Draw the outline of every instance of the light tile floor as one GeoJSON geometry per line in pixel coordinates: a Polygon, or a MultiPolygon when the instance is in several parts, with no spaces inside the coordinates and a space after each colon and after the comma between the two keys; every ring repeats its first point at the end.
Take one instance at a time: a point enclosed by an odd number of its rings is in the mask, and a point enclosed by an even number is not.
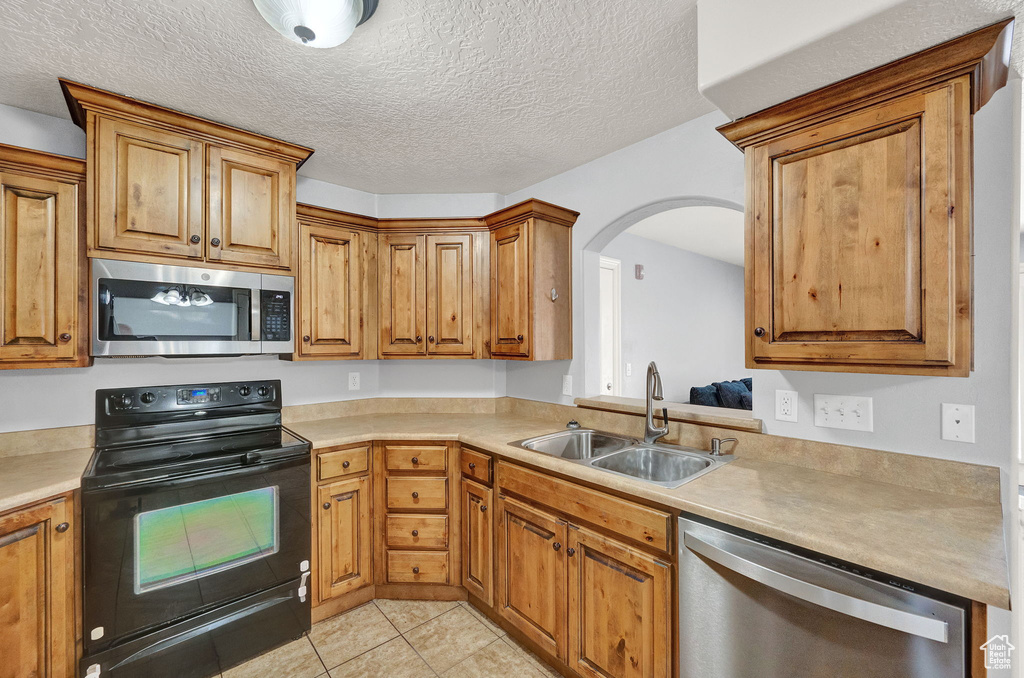
{"type": "Polygon", "coordinates": [[[409,678],[558,678],[558,674],[466,602],[454,602],[377,600],[314,625],[309,635],[225,672],[223,678],[409,678]]]}

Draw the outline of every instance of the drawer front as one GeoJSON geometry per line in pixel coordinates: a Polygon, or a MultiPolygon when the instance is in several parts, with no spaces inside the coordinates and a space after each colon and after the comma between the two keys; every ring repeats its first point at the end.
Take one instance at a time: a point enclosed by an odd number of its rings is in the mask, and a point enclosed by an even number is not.
{"type": "Polygon", "coordinates": [[[548,506],[569,517],[585,521],[642,544],[667,552],[670,547],[670,537],[673,520],[670,514],[595,490],[555,478],[504,462],[498,462],[498,488],[548,506]]]}
{"type": "Polygon", "coordinates": [[[356,474],[365,472],[368,468],[369,454],[369,446],[362,446],[319,453],[317,457],[318,473],[318,479],[322,481],[343,476],[356,474]]]}
{"type": "Polygon", "coordinates": [[[447,508],[448,502],[448,485],[447,478],[393,477],[387,479],[387,509],[408,509],[443,510],[447,508]]]}
{"type": "Polygon", "coordinates": [[[461,454],[461,471],[465,476],[489,485],[491,482],[491,458],[484,454],[463,448],[461,454]]]}
{"type": "Polygon", "coordinates": [[[387,546],[391,548],[448,549],[448,516],[418,515],[388,515],[386,519],[386,532],[387,546]]]}
{"type": "Polygon", "coordinates": [[[443,584],[448,583],[448,563],[449,555],[447,551],[387,551],[387,579],[389,583],[430,583],[443,584]]]}
{"type": "Polygon", "coordinates": [[[426,446],[414,446],[384,445],[387,470],[414,471],[443,471],[447,469],[447,453],[448,449],[446,445],[426,446]]]}

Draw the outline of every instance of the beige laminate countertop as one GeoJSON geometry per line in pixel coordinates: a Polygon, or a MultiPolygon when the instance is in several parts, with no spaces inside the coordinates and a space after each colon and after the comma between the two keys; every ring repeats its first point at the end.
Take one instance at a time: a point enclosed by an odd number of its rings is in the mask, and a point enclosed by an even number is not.
{"type": "Polygon", "coordinates": [[[456,440],[507,458],[718,521],[990,605],[1009,608],[1008,573],[1004,548],[1001,507],[997,504],[762,460],[740,458],[673,490],[617,476],[558,458],[512,446],[507,443],[560,429],[554,421],[504,414],[370,414],[290,423],[286,426],[319,447],[373,440],[456,440]]]}
{"type": "Polygon", "coordinates": [[[93,453],[93,447],[68,450],[44,452],[14,456],[0,457],[0,512],[28,505],[47,498],[75,490],[80,487],[81,477],[93,453]]]}

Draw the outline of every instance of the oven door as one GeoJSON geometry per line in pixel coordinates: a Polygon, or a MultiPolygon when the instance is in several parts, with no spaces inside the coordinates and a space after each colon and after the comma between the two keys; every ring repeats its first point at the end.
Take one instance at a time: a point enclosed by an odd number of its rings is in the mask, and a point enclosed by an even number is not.
{"type": "Polygon", "coordinates": [[[261,274],[95,259],[92,263],[92,295],[93,323],[92,356],[155,355],[228,355],[260,353],[261,274]]]}
{"type": "Polygon", "coordinates": [[[147,632],[295,579],[308,571],[310,555],[310,469],[308,455],[279,462],[83,493],[84,595],[84,631],[87,655],[147,632]]]}

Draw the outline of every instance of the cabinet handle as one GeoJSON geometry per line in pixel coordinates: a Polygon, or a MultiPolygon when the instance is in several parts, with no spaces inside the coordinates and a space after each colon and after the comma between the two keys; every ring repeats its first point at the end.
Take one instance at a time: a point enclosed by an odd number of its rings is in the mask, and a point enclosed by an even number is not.
{"type": "Polygon", "coordinates": [[[417,492],[413,492],[412,494],[412,498],[417,499],[419,498],[419,493],[417,492]]]}
{"type": "Polygon", "coordinates": [[[417,335],[415,339],[417,344],[422,342],[422,337],[421,335],[417,335]]]}
{"type": "Polygon", "coordinates": [[[330,502],[324,502],[322,506],[324,508],[322,509],[328,510],[332,507],[331,506],[330,502]]]}
{"type": "Polygon", "coordinates": [[[468,465],[471,470],[475,469],[476,468],[476,464],[474,462],[470,462],[468,465]]]}
{"type": "Polygon", "coordinates": [[[68,522],[63,522],[58,524],[55,528],[58,533],[63,533],[68,530],[70,526],[68,522]]]}
{"type": "Polygon", "coordinates": [[[433,343],[435,342],[434,336],[430,335],[432,336],[428,336],[428,342],[433,343]]]}
{"type": "Polygon", "coordinates": [[[419,462],[418,457],[414,457],[416,456],[412,457],[411,462],[414,464],[418,464],[419,462]]]}
{"type": "Polygon", "coordinates": [[[575,549],[571,547],[567,549],[567,555],[571,557],[575,555],[575,549]]]}
{"type": "Polygon", "coordinates": [[[211,245],[215,247],[216,247],[220,246],[221,242],[222,241],[218,238],[213,238],[211,241],[211,245]]]}
{"type": "Polygon", "coordinates": [[[479,510],[480,510],[481,513],[486,512],[488,507],[486,505],[482,505],[479,510]]]}
{"type": "Polygon", "coordinates": [[[71,334],[67,333],[63,333],[59,335],[59,337],[60,341],[65,342],[67,342],[71,340],[71,334]]]}
{"type": "Polygon", "coordinates": [[[343,469],[346,469],[350,467],[350,461],[344,461],[342,464],[343,469]]]}
{"type": "Polygon", "coordinates": [[[412,570],[414,574],[418,574],[419,573],[419,569],[417,565],[416,567],[413,567],[412,570]]]}
{"type": "Polygon", "coordinates": [[[522,334],[518,334],[520,335],[517,335],[517,340],[519,343],[523,343],[524,340],[524,336],[522,334]]]}
{"type": "Polygon", "coordinates": [[[201,241],[201,237],[198,235],[192,235],[190,238],[190,242],[193,244],[199,244],[201,241]]]}
{"type": "Polygon", "coordinates": [[[303,335],[303,340],[305,343],[309,343],[311,339],[310,336],[306,335],[304,337],[303,335]]]}
{"type": "Polygon", "coordinates": [[[760,337],[761,337],[765,336],[766,332],[764,328],[762,327],[755,327],[754,332],[755,336],[760,337]]]}
{"type": "Polygon", "coordinates": [[[418,537],[419,533],[419,531],[415,529],[412,532],[412,536],[414,537],[418,537]]]}
{"type": "Polygon", "coordinates": [[[559,551],[561,549],[561,545],[560,542],[557,542],[553,543],[553,548],[555,551],[559,551]]]}

